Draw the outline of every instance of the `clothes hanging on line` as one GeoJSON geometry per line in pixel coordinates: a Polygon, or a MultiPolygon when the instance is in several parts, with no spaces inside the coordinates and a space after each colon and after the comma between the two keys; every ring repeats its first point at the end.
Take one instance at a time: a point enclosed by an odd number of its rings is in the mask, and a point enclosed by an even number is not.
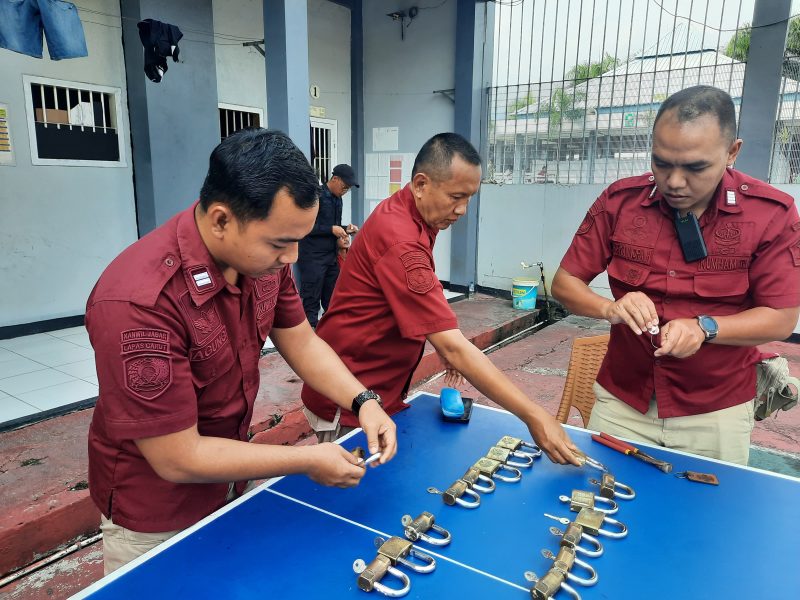
{"type": "Polygon", "coordinates": [[[158,83],[162,80],[164,74],[168,69],[166,57],[172,57],[174,62],[178,62],[179,52],[178,43],[183,36],[181,30],[176,26],[151,19],[145,19],[137,24],[141,41],[144,47],[144,72],[151,81],[158,83]]]}
{"type": "Polygon", "coordinates": [[[37,58],[43,58],[43,44],[42,33],[46,37],[50,60],[57,60],[84,57],[88,56],[84,32],[76,6],[72,3],[60,0],[17,0],[0,2],[0,47],[37,58]]]}

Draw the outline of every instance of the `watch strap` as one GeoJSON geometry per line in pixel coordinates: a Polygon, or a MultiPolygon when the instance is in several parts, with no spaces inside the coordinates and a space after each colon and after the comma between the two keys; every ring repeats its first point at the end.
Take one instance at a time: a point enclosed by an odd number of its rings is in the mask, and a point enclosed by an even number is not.
{"type": "Polygon", "coordinates": [[[357,416],[358,416],[361,406],[366,402],[370,400],[376,400],[380,406],[383,406],[380,396],[372,390],[365,390],[359,394],[353,399],[351,407],[351,411],[357,416]]]}

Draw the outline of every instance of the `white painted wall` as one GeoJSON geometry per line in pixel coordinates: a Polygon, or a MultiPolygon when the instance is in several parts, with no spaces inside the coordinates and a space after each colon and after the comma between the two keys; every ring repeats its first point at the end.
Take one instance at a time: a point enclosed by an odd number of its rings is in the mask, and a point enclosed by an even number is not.
{"type": "MultiPolygon", "coordinates": [[[[325,118],[336,120],[338,129],[337,158],[339,163],[351,163],[350,10],[326,0],[308,0],[309,72],[310,83],[318,85],[321,92],[319,99],[309,98],[310,105],[325,108],[325,118]]],[[[217,73],[218,101],[224,103],[264,109],[265,120],[262,125],[268,124],[265,58],[253,47],[243,47],[236,42],[218,38],[215,48],[217,73]]],[[[264,38],[262,0],[213,0],[214,29],[216,33],[234,35],[256,41],[264,38]]],[[[349,197],[345,197],[342,221],[350,223],[351,211],[349,197]]],[[[357,174],[363,182],[364,174],[357,174]]]]}
{"type": "MultiPolygon", "coordinates": [[[[218,102],[263,109],[264,119],[262,126],[266,123],[267,113],[265,59],[254,47],[243,47],[238,41],[225,39],[218,37],[215,49],[218,102]]],[[[263,16],[263,0],[213,0],[213,15],[214,31],[219,34],[247,38],[250,42],[264,39],[263,16]]]]}
{"type": "MultiPolygon", "coordinates": [[[[10,127],[15,150],[16,166],[0,166],[0,204],[3,214],[0,224],[0,279],[2,286],[0,297],[0,327],[83,314],[87,297],[102,270],[125,247],[137,239],[130,153],[130,132],[125,85],[125,75],[119,18],[81,12],[89,56],[52,62],[46,49],[41,60],[0,48],[0,102],[9,105],[10,127]],[[22,74],[122,88],[122,112],[119,116],[120,128],[128,161],[126,167],[91,167],[33,166],[31,158],[22,74]]],[[[118,0],[82,0],[81,7],[91,10],[119,16],[118,0]]]]}
{"type": "MultiPolygon", "coordinates": [[[[584,215],[605,186],[601,185],[562,186],[550,185],[501,185],[484,183],[481,188],[481,199],[478,240],[478,285],[511,291],[513,277],[541,278],[539,268],[523,269],[520,263],[543,262],[548,286],[584,215]]],[[[607,277],[602,273],[590,286],[602,295],[609,295],[607,277]]]]}
{"type": "MultiPolygon", "coordinates": [[[[548,288],[553,276],[587,210],[606,186],[597,185],[560,186],[556,185],[508,185],[482,184],[478,244],[478,285],[510,291],[513,277],[539,277],[538,268],[524,270],[520,265],[521,260],[529,263],[540,261],[544,262],[548,288]]],[[[592,289],[603,296],[611,297],[606,274],[602,273],[591,283],[592,289]]],[[[793,196],[800,211],[800,185],[784,184],[774,186],[793,196]]],[[[800,321],[794,331],[800,334],[800,321]]]]}
{"type": "MultiPolygon", "coordinates": [[[[456,2],[447,2],[435,9],[419,11],[417,18],[405,29],[405,40],[401,41],[400,24],[385,15],[406,6],[391,0],[363,0],[364,40],[364,58],[365,152],[372,153],[372,130],[376,127],[399,127],[399,152],[417,153],[426,140],[436,133],[452,130],[454,125],[454,103],[440,94],[434,94],[433,90],[450,89],[454,87],[456,24],[456,2]]],[[[450,231],[438,234],[434,255],[437,275],[443,280],[450,279],[450,231]]]]}

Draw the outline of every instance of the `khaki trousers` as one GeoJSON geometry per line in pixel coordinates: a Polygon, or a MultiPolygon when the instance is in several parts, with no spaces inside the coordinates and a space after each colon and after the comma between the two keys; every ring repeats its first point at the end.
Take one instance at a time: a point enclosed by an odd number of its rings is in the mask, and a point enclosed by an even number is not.
{"type": "Polygon", "coordinates": [[[651,399],[648,411],[644,415],[620,400],[595,381],[593,388],[596,400],[587,428],[613,435],[651,443],[673,449],[747,466],[749,455],[750,437],[754,424],[754,402],[750,401],[733,407],[702,414],[680,417],[658,418],[655,397],[651,399]]]}
{"type": "Polygon", "coordinates": [[[318,416],[304,407],[303,411],[312,429],[315,433],[319,443],[332,442],[356,429],[355,427],[342,426],[339,422],[341,409],[337,410],[336,414],[333,421],[327,421],[318,416]]]}
{"type": "MultiPolygon", "coordinates": [[[[178,530],[163,532],[149,533],[137,532],[118,525],[101,514],[101,523],[100,528],[103,535],[104,575],[107,575],[162,543],[183,530],[178,530]]],[[[227,501],[230,501],[238,497],[234,488],[234,484],[230,484],[227,501]]],[[[254,481],[250,481],[241,495],[248,492],[258,484],[254,481]]]]}

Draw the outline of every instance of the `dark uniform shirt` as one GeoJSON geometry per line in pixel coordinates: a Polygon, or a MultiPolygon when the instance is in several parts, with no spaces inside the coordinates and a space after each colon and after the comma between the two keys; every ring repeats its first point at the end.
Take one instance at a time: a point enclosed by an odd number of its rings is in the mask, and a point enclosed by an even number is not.
{"type": "MultiPolygon", "coordinates": [[[[770,185],[728,168],[709,206],[699,220],[709,255],[704,260],[686,263],[673,224],[673,212],[654,185],[654,177],[646,175],[620,180],[609,186],[590,208],[561,263],[562,268],[587,283],[606,270],[615,300],[632,291],[642,291],[653,301],[662,326],[671,320],[701,315],[726,316],[759,306],[779,309],[800,306],[800,220],[792,198],[770,185]]],[[[751,400],[755,395],[755,364],[761,357],[757,348],[704,343],[696,354],[687,358],[655,357],[650,334],[635,335],[626,324],[612,325],[610,342],[596,381],[610,392],[643,414],[647,411],[650,398],[655,391],[659,418],[674,417],[712,412],[751,400]]]]}
{"type": "Polygon", "coordinates": [[[319,209],[313,230],[299,243],[299,261],[311,260],[320,265],[322,259],[327,259],[331,265],[335,262],[337,250],[337,238],[332,232],[332,226],[341,226],[343,203],[342,198],[334,195],[325,184],[322,189],[319,201],[319,209]]]}
{"type": "MultiPolygon", "coordinates": [[[[412,192],[406,187],[379,204],[364,224],[349,251],[330,306],[318,325],[317,334],[330,345],[360,382],[380,395],[388,414],[393,414],[404,408],[403,400],[413,372],[422,357],[427,334],[458,328],[457,319],[445,298],[441,284],[436,276],[432,252],[437,231],[426,224],[416,207],[412,192]]],[[[302,392],[303,402],[309,410],[324,419],[332,421],[336,413],[337,405],[305,385],[302,392]]],[[[358,426],[358,419],[349,411],[343,411],[340,421],[343,426],[358,426]]]]}
{"type": "Polygon", "coordinates": [[[91,496],[103,514],[119,525],[142,533],[179,530],[195,523],[226,503],[228,483],[174,484],[159,477],[139,451],[133,440],[178,432],[197,424],[200,435],[247,441],[255,396],[259,388],[259,353],[272,327],[294,327],[305,319],[289,267],[257,279],[241,276],[238,287],[227,283],[201,238],[194,219],[195,204],[125,250],[102,274],[87,303],[86,323],[95,354],[100,393],[89,432],[89,475],[91,496]]]}

